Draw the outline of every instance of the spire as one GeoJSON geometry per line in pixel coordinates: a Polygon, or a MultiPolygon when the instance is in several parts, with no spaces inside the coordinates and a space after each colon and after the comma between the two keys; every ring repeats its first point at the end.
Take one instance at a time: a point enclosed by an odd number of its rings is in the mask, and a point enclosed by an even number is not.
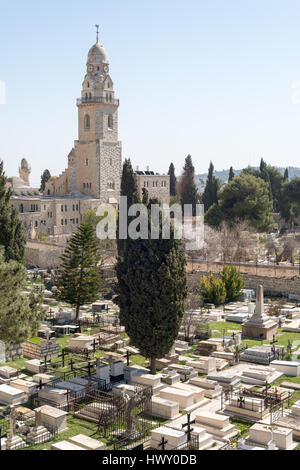
{"type": "Polygon", "coordinates": [[[99,39],[99,25],[97,24],[95,25],[96,29],[96,42],[98,45],[99,39]]]}

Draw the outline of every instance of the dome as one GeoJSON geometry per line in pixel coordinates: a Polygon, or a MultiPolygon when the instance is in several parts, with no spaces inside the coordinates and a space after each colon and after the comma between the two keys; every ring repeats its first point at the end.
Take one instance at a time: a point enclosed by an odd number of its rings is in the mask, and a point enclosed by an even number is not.
{"type": "Polygon", "coordinates": [[[103,46],[98,43],[97,43],[89,50],[88,57],[88,62],[94,63],[95,62],[107,62],[108,64],[108,59],[107,54],[103,46]]]}

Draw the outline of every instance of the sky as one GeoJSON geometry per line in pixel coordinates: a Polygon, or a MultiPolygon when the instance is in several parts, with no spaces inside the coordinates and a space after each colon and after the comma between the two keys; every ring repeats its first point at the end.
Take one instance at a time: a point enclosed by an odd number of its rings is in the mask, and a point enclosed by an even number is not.
{"type": "Polygon", "coordinates": [[[0,0],[0,104],[0,152],[0,158],[4,160],[6,175],[16,175],[21,158],[26,157],[32,168],[31,182],[34,187],[39,185],[41,172],[47,167],[53,176],[60,174],[67,165],[67,156],[77,138],[77,117],[76,98],[80,96],[82,83],[86,70],[87,51],[95,42],[95,24],[100,24],[100,41],[107,51],[110,63],[110,73],[114,83],[116,97],[120,99],[119,118],[119,137],[123,144],[123,158],[128,157],[142,170],[149,166],[153,171],[167,173],[170,162],[175,164],[176,174],[180,174],[187,154],[191,154],[197,174],[205,172],[211,159],[216,169],[221,170],[233,166],[236,170],[249,165],[258,165],[261,157],[270,164],[281,166],[300,166],[300,4],[299,0],[90,0],[15,1],[0,0]]]}

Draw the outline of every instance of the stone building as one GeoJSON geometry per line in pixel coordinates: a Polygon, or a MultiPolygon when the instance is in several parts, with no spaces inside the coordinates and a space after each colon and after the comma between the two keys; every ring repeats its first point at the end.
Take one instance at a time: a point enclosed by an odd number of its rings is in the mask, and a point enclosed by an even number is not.
{"type": "MultiPolygon", "coordinates": [[[[78,137],[67,158],[67,168],[58,176],[52,176],[46,184],[43,192],[30,186],[30,168],[26,159],[22,159],[19,171],[19,176],[8,178],[8,185],[12,187],[13,194],[11,200],[13,206],[18,210],[20,218],[23,222],[25,232],[32,240],[41,233],[47,236],[50,243],[60,244],[68,241],[69,236],[81,222],[87,210],[96,209],[101,203],[110,204],[117,208],[119,203],[122,159],[122,146],[118,138],[118,116],[119,100],[115,97],[114,84],[109,72],[109,63],[107,54],[103,46],[99,44],[97,35],[97,41],[88,52],[85,75],[82,86],[81,97],[77,99],[78,119],[78,137]]],[[[147,172],[137,172],[137,176],[140,193],[146,188],[150,197],[156,197],[163,203],[169,203],[169,176],[147,172]]]]}
{"type": "Polygon", "coordinates": [[[150,171],[147,167],[147,171],[140,171],[137,169],[135,173],[137,178],[138,189],[141,197],[145,189],[148,193],[149,198],[156,198],[163,204],[170,204],[170,175],[163,175],[150,171]]]}
{"type": "Polygon", "coordinates": [[[68,167],[58,176],[54,176],[47,182],[43,193],[37,188],[31,188],[29,180],[30,170],[27,160],[23,159],[19,171],[19,177],[8,178],[8,185],[12,187],[13,195],[11,201],[13,206],[17,208],[27,234],[34,228],[36,233],[41,232],[50,237],[57,242],[61,241],[78,226],[87,210],[96,208],[102,203],[108,203],[117,207],[119,201],[122,157],[122,148],[121,143],[118,139],[118,114],[119,100],[115,99],[114,85],[109,73],[109,63],[106,51],[103,46],[99,44],[97,36],[97,42],[89,51],[87,61],[87,68],[82,87],[81,96],[77,101],[78,115],[78,138],[68,156],[68,167]]]}

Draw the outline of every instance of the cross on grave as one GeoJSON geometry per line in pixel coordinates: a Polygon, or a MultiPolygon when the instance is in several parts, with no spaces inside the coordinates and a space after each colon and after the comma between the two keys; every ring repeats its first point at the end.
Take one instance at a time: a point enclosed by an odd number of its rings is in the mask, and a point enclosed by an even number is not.
{"type": "Polygon", "coordinates": [[[272,346],[272,351],[274,355],[276,351],[276,347],[275,346],[277,342],[278,344],[278,340],[274,339],[277,337],[274,335],[273,334],[273,339],[270,343],[272,346]]]}
{"type": "Polygon", "coordinates": [[[238,399],[239,408],[243,408],[243,405],[245,405],[245,398],[243,397],[241,395],[238,399]]]}
{"type": "Polygon", "coordinates": [[[292,352],[292,342],[291,344],[290,340],[288,340],[287,348],[288,354],[291,354],[292,352]]]}
{"type": "Polygon", "coordinates": [[[223,328],[222,332],[222,336],[223,338],[222,345],[224,349],[225,343],[225,330],[223,328]]]}
{"type": "Polygon", "coordinates": [[[169,442],[166,440],[165,441],[165,437],[163,437],[160,443],[159,445],[158,443],[158,447],[162,447],[162,451],[166,450],[165,449],[165,445],[169,442]]]}
{"type": "Polygon", "coordinates": [[[127,351],[124,357],[126,358],[127,362],[127,366],[131,365],[130,364],[130,356],[132,355],[127,349],[127,351]]]}
{"type": "Polygon", "coordinates": [[[192,433],[194,429],[192,427],[191,429],[191,424],[195,424],[195,420],[192,420],[191,422],[191,415],[190,412],[187,416],[187,423],[183,424],[182,426],[183,428],[187,427],[187,431],[186,429],[185,434],[187,434],[187,438],[188,442],[191,441],[191,433],[192,433]]]}

